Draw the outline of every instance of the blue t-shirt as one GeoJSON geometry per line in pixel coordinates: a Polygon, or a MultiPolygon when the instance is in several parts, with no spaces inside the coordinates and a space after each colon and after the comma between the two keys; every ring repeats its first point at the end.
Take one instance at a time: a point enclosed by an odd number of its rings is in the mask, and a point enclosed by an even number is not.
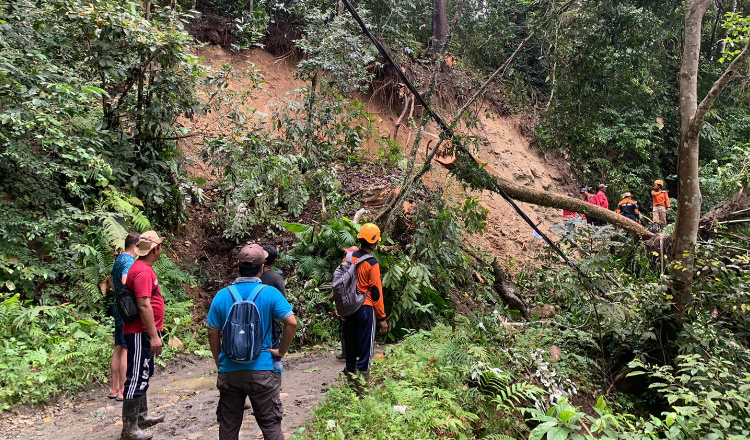
{"type": "MultiPolygon", "coordinates": [[[[232,361],[222,352],[219,356],[219,372],[229,372],[247,370],[273,370],[273,356],[265,349],[273,347],[273,339],[271,327],[274,320],[282,321],[293,314],[292,307],[280,292],[275,287],[266,286],[257,296],[254,301],[259,311],[264,329],[263,348],[258,358],[254,361],[249,363],[232,361]]],[[[217,293],[212,302],[206,319],[208,328],[221,331],[224,326],[231,307],[234,301],[228,289],[224,288],[217,293]]],[[[241,297],[247,299],[259,282],[259,278],[237,278],[234,283],[241,297]]]]}
{"type": "Polygon", "coordinates": [[[115,290],[114,309],[113,313],[115,318],[116,325],[123,325],[122,321],[120,317],[118,308],[116,304],[123,286],[122,279],[122,275],[127,275],[130,269],[136,260],[132,255],[125,253],[121,253],[116,259],[111,272],[113,278],[113,282],[115,290]]]}

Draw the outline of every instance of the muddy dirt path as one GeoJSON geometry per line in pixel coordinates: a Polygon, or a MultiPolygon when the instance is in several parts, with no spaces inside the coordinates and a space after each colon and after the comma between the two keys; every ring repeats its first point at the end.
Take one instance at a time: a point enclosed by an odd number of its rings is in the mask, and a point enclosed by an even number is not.
{"type": "MultiPolygon", "coordinates": [[[[216,386],[216,373],[212,360],[200,357],[188,357],[172,363],[164,370],[158,367],[149,389],[149,405],[153,412],[166,415],[165,422],[150,428],[155,440],[170,439],[218,439],[218,426],[215,413],[219,395],[216,386]]],[[[106,398],[108,388],[104,385],[96,386],[73,397],[60,399],[54,403],[38,408],[21,407],[0,416],[0,440],[30,439],[53,440],[72,440],[91,439],[112,440],[119,439],[121,428],[121,404],[106,398]]],[[[281,398],[284,408],[283,428],[287,438],[311,416],[311,411],[329,388],[338,381],[343,364],[335,359],[333,350],[290,354],[285,358],[281,398]]],[[[250,411],[246,411],[240,438],[246,440],[259,438],[260,431],[250,411]]]]}

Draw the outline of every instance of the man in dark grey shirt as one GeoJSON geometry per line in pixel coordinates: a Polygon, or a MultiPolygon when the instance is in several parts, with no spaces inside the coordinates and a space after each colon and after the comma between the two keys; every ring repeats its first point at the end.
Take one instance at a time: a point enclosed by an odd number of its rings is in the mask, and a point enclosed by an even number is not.
{"type": "MultiPolygon", "coordinates": [[[[278,257],[278,252],[274,245],[267,244],[262,247],[268,253],[268,257],[266,258],[262,275],[260,277],[262,285],[263,284],[274,287],[280,291],[282,295],[286,298],[285,281],[278,271],[273,270],[273,266],[274,266],[278,257]]],[[[275,322],[272,328],[272,334],[273,348],[277,348],[278,346],[282,330],[281,323],[275,322]]]]}
{"type": "Polygon", "coordinates": [[[278,257],[278,252],[275,246],[269,244],[262,247],[268,253],[268,257],[266,259],[264,267],[264,271],[260,277],[262,284],[274,287],[277,289],[286,297],[285,283],[283,278],[278,271],[272,270],[278,257]]]}

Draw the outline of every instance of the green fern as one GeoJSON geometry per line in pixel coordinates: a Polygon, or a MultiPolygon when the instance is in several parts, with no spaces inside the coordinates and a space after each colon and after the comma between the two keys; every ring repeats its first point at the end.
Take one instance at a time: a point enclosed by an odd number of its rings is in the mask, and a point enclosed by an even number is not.
{"type": "Polygon", "coordinates": [[[152,229],[151,223],[145,215],[139,210],[134,210],[131,219],[133,225],[136,230],[143,232],[152,229]]]}
{"type": "Polygon", "coordinates": [[[524,401],[531,401],[535,400],[540,396],[544,394],[544,390],[534,385],[523,381],[524,382],[515,383],[499,389],[498,388],[496,396],[492,399],[492,403],[496,403],[498,411],[508,411],[516,408],[524,401]]]}

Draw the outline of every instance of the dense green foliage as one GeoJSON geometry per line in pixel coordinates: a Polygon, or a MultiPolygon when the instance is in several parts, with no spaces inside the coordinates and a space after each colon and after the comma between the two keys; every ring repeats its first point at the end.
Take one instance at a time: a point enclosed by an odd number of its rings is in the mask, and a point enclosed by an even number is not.
{"type": "MultiPolygon", "coordinates": [[[[145,20],[142,3],[113,1],[64,1],[36,2],[0,2],[0,172],[0,294],[3,338],[0,409],[28,401],[36,402],[107,376],[107,359],[112,343],[111,297],[103,298],[99,285],[112,268],[114,248],[121,248],[127,231],[169,227],[184,222],[190,189],[180,170],[180,154],[174,139],[184,134],[174,125],[178,116],[190,117],[209,108],[198,97],[197,86],[208,82],[206,71],[190,51],[191,38],[183,31],[183,16],[166,8],[154,8],[150,20],[145,20]]],[[[184,330],[190,323],[190,301],[184,294],[182,284],[192,279],[165,257],[157,268],[168,305],[167,334],[184,336],[184,330]]]]}
{"type": "MultiPolygon", "coordinates": [[[[385,308],[391,327],[389,340],[399,339],[408,329],[424,328],[451,315],[450,305],[456,298],[466,295],[481,304],[494,303],[495,296],[487,287],[474,284],[471,271],[475,266],[458,244],[467,236],[464,228],[482,230],[487,212],[472,198],[466,199],[463,205],[453,206],[437,195],[430,209],[422,209],[412,218],[414,231],[408,242],[393,247],[393,240],[386,239],[385,244],[374,252],[381,268],[385,308]]],[[[294,223],[284,223],[287,229],[297,234],[298,242],[284,257],[281,263],[291,274],[288,284],[289,297],[293,304],[298,304],[297,317],[301,324],[298,334],[302,343],[325,342],[333,341],[337,336],[337,322],[334,318],[330,286],[332,275],[344,255],[343,250],[357,245],[356,237],[360,226],[345,218],[329,220],[318,228],[294,223]]],[[[476,270],[486,272],[485,268],[476,265],[476,270]]]]}
{"type": "MultiPolygon", "coordinates": [[[[112,351],[113,318],[107,315],[106,309],[111,306],[111,296],[105,301],[99,291],[90,299],[108,305],[90,310],[75,302],[67,302],[57,305],[34,305],[32,299],[23,300],[19,294],[0,296],[0,338],[3,342],[0,357],[0,411],[25,402],[40,403],[61,393],[73,391],[96,380],[106,381],[109,375],[109,357],[112,351]]],[[[192,277],[179,269],[173,261],[164,256],[154,266],[160,282],[161,291],[166,303],[164,336],[168,340],[177,335],[185,341],[181,347],[165,346],[162,360],[170,359],[179,350],[201,350],[192,333],[191,299],[185,295],[183,285],[196,282],[192,277]]]]}
{"type": "MultiPolygon", "coordinates": [[[[229,18],[239,47],[261,45],[272,32],[299,36],[290,55],[301,55],[296,77],[305,84],[275,104],[268,118],[243,104],[264,82],[259,72],[213,72],[192,53],[193,39],[183,28],[195,13],[154,2],[148,11],[137,1],[94,0],[0,1],[0,403],[0,411],[24,402],[38,402],[106,376],[111,340],[110,298],[102,297],[100,287],[128,230],[176,231],[187,219],[188,203],[201,203],[206,178],[187,179],[178,140],[193,136],[180,121],[221,108],[221,134],[203,139],[202,158],[216,177],[211,219],[226,239],[239,243],[290,231],[298,238],[278,264],[289,271],[288,292],[300,323],[297,342],[303,346],[337,339],[329,281],[346,248],[355,244],[359,225],[347,219],[364,204],[357,194],[375,180],[389,190],[413,169],[417,153],[382,134],[356,93],[373,92],[373,83],[393,101],[401,100],[393,74],[338,3],[315,0],[245,2],[213,0],[200,5],[229,18]],[[224,91],[231,76],[244,75],[254,87],[238,92],[224,91]]],[[[396,206],[378,250],[391,341],[405,340],[401,346],[388,349],[373,371],[374,388],[361,399],[347,386],[334,388],[312,422],[296,435],[302,438],[508,438],[748,438],[750,268],[742,229],[708,231],[700,243],[693,300],[681,331],[671,336],[666,317],[672,306],[663,262],[641,243],[612,230],[571,224],[556,229],[565,251],[591,278],[586,280],[550,252],[536,256],[534,265],[518,267],[517,286],[532,304],[555,304],[556,315],[526,323],[500,305],[487,266],[493,257],[469,245],[469,236],[485,232],[487,210],[462,188],[429,188],[418,182],[406,191],[418,208],[404,213],[396,206]],[[634,394],[602,391],[627,379],[641,382],[634,394]]],[[[487,102],[531,114],[537,122],[533,130],[541,148],[567,155],[581,183],[609,182],[611,195],[629,189],[643,202],[654,177],[674,182],[679,127],[677,78],[683,35],[681,2],[657,0],[591,1],[536,0],[447,2],[452,35],[448,49],[458,60],[453,67],[434,62],[428,52],[432,1],[357,1],[364,20],[426,89],[425,72],[433,67],[451,81],[440,81],[444,96],[464,97],[523,44],[487,102]]],[[[701,139],[704,210],[750,185],[750,116],[746,83],[733,82],[708,115],[701,139]]],[[[749,2],[740,0],[731,12],[729,2],[715,2],[705,20],[699,89],[703,95],[747,37],[749,2]]],[[[180,337],[190,351],[198,351],[185,285],[196,281],[165,256],[156,267],[167,304],[165,338],[180,337]]],[[[452,174],[475,190],[485,187],[489,177],[463,156],[452,174]]],[[[454,139],[481,148],[481,138],[454,139]]]]}
{"type": "Polygon", "coordinates": [[[386,350],[385,358],[375,364],[371,377],[374,384],[367,395],[360,399],[347,385],[332,390],[312,421],[296,434],[299,438],[331,439],[348,438],[440,438],[621,439],[748,438],[747,389],[750,391],[746,327],[730,315],[747,309],[748,293],[743,286],[750,278],[747,266],[714,261],[701,271],[701,290],[688,324],[677,340],[680,352],[673,365],[664,365],[661,331],[655,328],[670,300],[658,283],[658,272],[649,267],[648,256],[634,251],[633,243],[617,242],[610,232],[569,228],[567,237],[584,257],[578,260],[594,274],[606,272],[612,279],[598,278],[608,297],[591,300],[577,277],[551,257],[542,257],[542,268],[528,268],[521,284],[536,303],[554,303],[558,312],[553,318],[522,324],[509,324],[504,310],[468,319],[456,316],[453,328],[439,326],[407,336],[401,346],[386,350]],[[640,382],[644,389],[639,396],[616,392],[600,397],[604,378],[619,362],[629,365],[629,378],[640,382]],[[598,308],[608,364],[601,363],[594,306],[598,308]],[[405,414],[396,411],[396,406],[406,406],[405,414]],[[713,291],[726,301],[719,305],[713,291]],[[607,252],[602,252],[602,243],[607,243],[607,252]]]}

